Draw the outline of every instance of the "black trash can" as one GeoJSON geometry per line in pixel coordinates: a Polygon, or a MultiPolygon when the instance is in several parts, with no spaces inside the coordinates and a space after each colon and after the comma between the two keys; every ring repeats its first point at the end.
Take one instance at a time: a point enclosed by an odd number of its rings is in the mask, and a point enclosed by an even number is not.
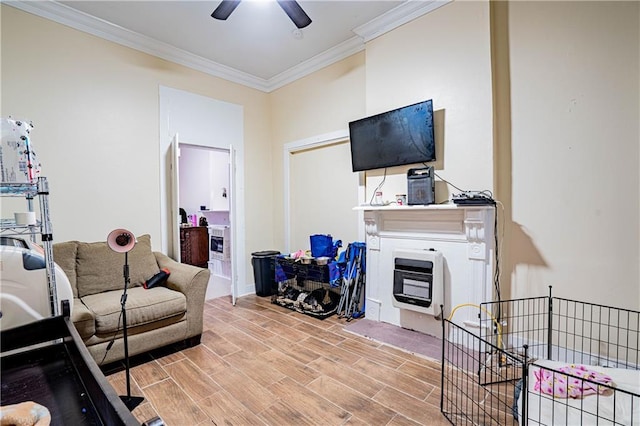
{"type": "Polygon", "coordinates": [[[270,296],[277,292],[277,286],[275,278],[275,258],[282,253],[278,252],[280,251],[268,250],[266,251],[252,252],[252,262],[254,274],[256,290],[256,294],[259,296],[270,296]]]}

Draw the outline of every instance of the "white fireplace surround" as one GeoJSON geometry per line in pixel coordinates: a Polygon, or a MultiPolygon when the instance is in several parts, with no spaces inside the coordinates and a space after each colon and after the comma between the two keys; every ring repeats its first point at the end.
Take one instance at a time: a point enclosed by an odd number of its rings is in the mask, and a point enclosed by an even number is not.
{"type": "MultiPolygon", "coordinates": [[[[436,316],[396,307],[393,302],[393,292],[394,250],[436,250],[442,253],[444,260],[444,317],[448,318],[454,308],[460,306],[451,320],[477,334],[479,307],[473,306],[493,299],[494,225],[495,206],[461,206],[452,204],[422,206],[363,206],[355,208],[364,211],[367,253],[365,302],[366,316],[369,320],[385,322],[441,338],[441,323],[436,320],[436,316]]],[[[440,307],[435,310],[440,314],[440,307]]]]}

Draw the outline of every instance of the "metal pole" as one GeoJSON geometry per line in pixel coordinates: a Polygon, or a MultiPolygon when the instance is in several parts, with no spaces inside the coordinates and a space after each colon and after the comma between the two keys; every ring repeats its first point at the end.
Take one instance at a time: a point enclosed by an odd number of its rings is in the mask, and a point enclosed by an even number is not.
{"type": "Polygon", "coordinates": [[[129,275],[128,256],[128,252],[125,252],[125,263],[123,267],[124,283],[124,289],[123,293],[121,297],[121,304],[123,320],[123,327],[124,349],[125,362],[126,376],[126,392],[127,399],[131,399],[130,384],[130,376],[129,371],[130,367],[128,351],[127,319],[126,318],[126,309],[127,291],[130,279],[129,275]]]}
{"type": "Polygon", "coordinates": [[[528,423],[528,374],[528,367],[529,363],[528,352],[528,345],[523,345],[524,353],[524,359],[523,372],[521,394],[520,392],[522,403],[522,417],[519,423],[522,425],[527,425],[528,423]]]}
{"type": "Polygon", "coordinates": [[[552,290],[551,292],[552,286],[549,286],[548,312],[548,318],[547,341],[547,359],[551,359],[552,345],[553,311],[552,290]]]}
{"type": "MultiPolygon", "coordinates": [[[[53,239],[48,200],[49,191],[47,177],[39,177],[37,187],[39,198],[41,226],[41,240],[44,252],[45,265],[47,281],[49,286],[49,293],[52,311],[52,315],[56,316],[60,314],[60,308],[57,293],[57,288],[55,276],[55,266],[53,256],[53,248],[52,250],[53,239]]],[[[28,210],[32,212],[32,204],[28,210]]]]}
{"type": "Polygon", "coordinates": [[[444,397],[445,391],[444,378],[445,372],[447,368],[447,360],[445,357],[445,346],[447,342],[448,338],[445,334],[445,324],[446,320],[444,317],[443,305],[440,305],[441,312],[440,314],[442,318],[441,320],[442,324],[442,345],[441,358],[442,362],[441,375],[441,379],[440,406],[441,412],[444,412],[444,397]]]}
{"type": "Polygon", "coordinates": [[[121,299],[121,305],[123,321],[124,356],[125,358],[126,382],[126,396],[120,396],[124,403],[131,411],[141,403],[145,399],[142,397],[132,397],[130,387],[130,366],[128,350],[127,319],[126,321],[126,308],[127,292],[130,281],[128,259],[128,252],[125,252],[125,263],[123,267],[124,283],[124,290],[121,299]]]}

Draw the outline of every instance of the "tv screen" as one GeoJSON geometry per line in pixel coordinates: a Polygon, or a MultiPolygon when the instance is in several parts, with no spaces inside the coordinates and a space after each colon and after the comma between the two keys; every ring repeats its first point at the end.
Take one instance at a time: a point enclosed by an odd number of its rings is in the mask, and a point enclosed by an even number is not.
{"type": "Polygon", "coordinates": [[[349,128],[352,163],[353,172],[432,161],[436,160],[435,149],[432,99],[422,102],[400,108],[358,120],[349,123],[349,128]]]}

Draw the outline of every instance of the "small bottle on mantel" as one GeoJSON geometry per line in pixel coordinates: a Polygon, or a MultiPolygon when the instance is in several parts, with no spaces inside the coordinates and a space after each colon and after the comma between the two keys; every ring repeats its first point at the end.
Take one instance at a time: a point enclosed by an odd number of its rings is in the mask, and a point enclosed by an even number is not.
{"type": "Polygon", "coordinates": [[[384,204],[383,199],[383,195],[382,191],[376,191],[375,194],[374,201],[374,205],[382,205],[384,204]]]}

